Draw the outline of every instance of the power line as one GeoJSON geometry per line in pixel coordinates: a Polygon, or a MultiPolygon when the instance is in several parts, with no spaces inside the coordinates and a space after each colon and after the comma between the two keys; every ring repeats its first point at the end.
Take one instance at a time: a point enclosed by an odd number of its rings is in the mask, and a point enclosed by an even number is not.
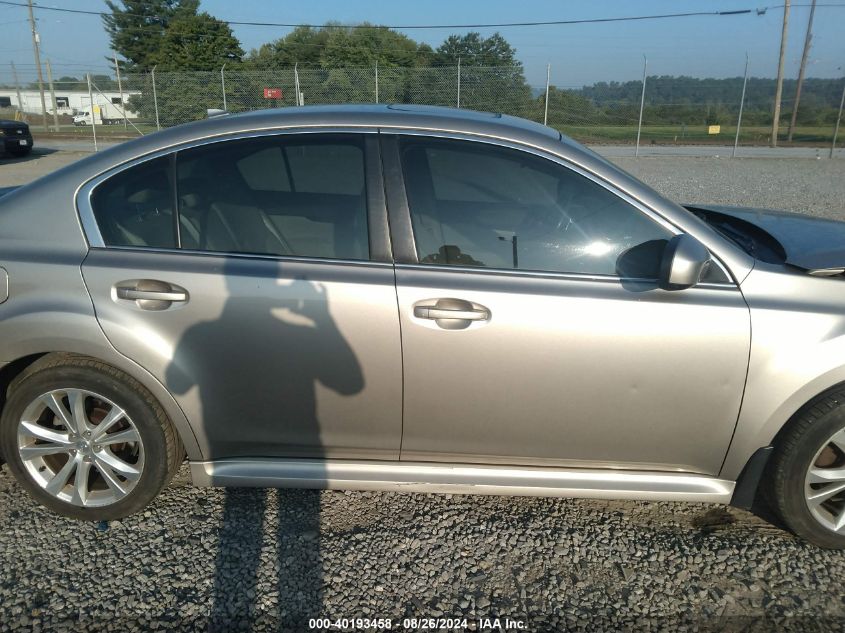
{"type": "MultiPolygon", "coordinates": [[[[703,11],[603,18],[592,18],[565,20],[539,21],[500,23],[399,25],[377,25],[305,24],[274,22],[264,22],[225,20],[219,20],[231,26],[276,27],[291,28],[325,28],[336,29],[374,28],[406,29],[456,29],[525,27],[567,25],[620,22],[710,16],[761,15],[770,9],[782,8],[783,4],[757,8],[717,11],[703,11]]],[[[78,9],[73,9],[33,4],[35,8],[50,11],[97,16],[112,16],[112,13],[78,9]]],[[[26,7],[27,4],[10,0],[0,0],[0,4],[14,6],[26,7]]],[[[162,16],[122,13],[127,17],[136,17],[148,19],[162,16]]],[[[835,7],[845,7],[845,3],[827,3],[816,6],[835,7]]]]}

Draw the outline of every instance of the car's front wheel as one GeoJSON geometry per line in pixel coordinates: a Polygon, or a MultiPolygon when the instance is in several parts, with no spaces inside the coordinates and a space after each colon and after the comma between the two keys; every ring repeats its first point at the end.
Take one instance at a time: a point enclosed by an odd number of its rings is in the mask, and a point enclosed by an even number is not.
{"type": "Polygon", "coordinates": [[[69,517],[88,520],[104,520],[120,518],[138,511],[152,500],[174,475],[182,459],[181,444],[165,413],[149,392],[131,377],[110,366],[91,359],[75,357],[61,357],[36,364],[12,383],[0,423],[0,445],[12,472],[25,489],[38,501],[55,512],[69,517]]]}
{"type": "Polygon", "coordinates": [[[798,414],[779,440],[769,468],[770,497],[782,519],[796,534],[821,547],[845,550],[845,390],[830,393],[818,398],[798,414]]]}

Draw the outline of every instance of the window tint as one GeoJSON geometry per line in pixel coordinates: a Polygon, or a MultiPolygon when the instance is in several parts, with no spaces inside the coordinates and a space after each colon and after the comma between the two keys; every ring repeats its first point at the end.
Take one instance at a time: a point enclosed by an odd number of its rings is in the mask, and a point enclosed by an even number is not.
{"type": "Polygon", "coordinates": [[[119,173],[109,179],[95,189],[92,196],[92,205],[97,222],[106,245],[117,246],[172,248],[176,246],[175,228],[173,216],[173,196],[171,163],[168,156],[148,161],[119,173]]]}
{"type": "Polygon", "coordinates": [[[179,152],[177,159],[178,190],[182,248],[216,251],[366,260],[369,256],[363,142],[359,135],[306,136],[293,138],[281,136],[216,143],[179,152]]]}
{"type": "Polygon", "coordinates": [[[616,195],[585,177],[552,162],[523,152],[473,142],[405,137],[402,141],[401,156],[418,255],[421,263],[651,278],[657,278],[660,257],[671,233],[616,195]]]}

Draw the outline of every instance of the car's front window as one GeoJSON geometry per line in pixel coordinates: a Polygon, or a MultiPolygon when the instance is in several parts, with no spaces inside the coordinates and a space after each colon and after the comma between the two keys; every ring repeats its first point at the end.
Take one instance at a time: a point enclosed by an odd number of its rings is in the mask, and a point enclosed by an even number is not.
{"type": "Polygon", "coordinates": [[[657,278],[661,255],[671,232],[601,185],[560,165],[525,152],[467,141],[407,137],[402,140],[402,163],[418,255],[420,263],[645,278],[657,278]]]}

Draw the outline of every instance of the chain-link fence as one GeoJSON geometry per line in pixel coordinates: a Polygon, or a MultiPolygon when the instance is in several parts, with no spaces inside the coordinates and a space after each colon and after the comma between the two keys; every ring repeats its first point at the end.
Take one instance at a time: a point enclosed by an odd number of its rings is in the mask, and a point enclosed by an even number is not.
{"type": "MultiPolygon", "coordinates": [[[[488,67],[466,66],[395,68],[329,68],[297,67],[258,71],[224,67],[214,72],[154,72],[121,76],[91,75],[90,92],[87,79],[55,82],[48,97],[48,125],[83,135],[121,137],[136,135],[207,117],[209,108],[235,112],[302,105],[356,103],[398,103],[437,105],[500,112],[543,122],[585,143],[632,144],[637,149],[652,145],[685,145],[706,143],[733,146],[771,144],[775,84],[773,79],[743,78],[701,80],[682,76],[646,76],[644,81],[598,82],[588,86],[532,85],[525,80],[523,67],[488,67]]],[[[796,82],[785,81],[779,140],[820,147],[834,148],[841,113],[843,80],[807,79],[794,130],[789,127],[796,82]]],[[[40,103],[33,97],[31,84],[20,100],[31,123],[40,123],[40,103]]],[[[4,94],[14,100],[9,84],[0,95],[0,108],[4,94]]]]}

